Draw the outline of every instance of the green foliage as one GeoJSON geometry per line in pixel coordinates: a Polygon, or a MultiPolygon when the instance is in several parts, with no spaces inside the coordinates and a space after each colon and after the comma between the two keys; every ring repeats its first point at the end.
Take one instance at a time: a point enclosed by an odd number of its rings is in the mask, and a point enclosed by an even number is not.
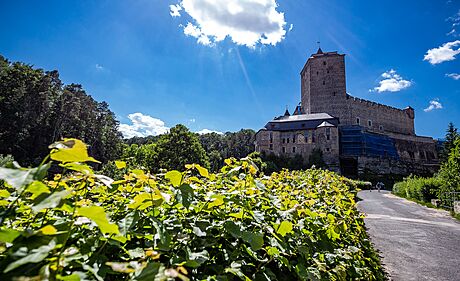
{"type": "Polygon", "coordinates": [[[293,157],[285,155],[278,156],[272,153],[268,154],[263,153],[261,156],[262,161],[265,163],[263,171],[268,174],[279,171],[283,169],[296,170],[304,170],[311,167],[318,168],[328,168],[324,161],[322,151],[314,148],[307,161],[299,154],[294,155],[293,157]]]}
{"type": "Polygon", "coordinates": [[[121,136],[117,129],[118,123],[113,112],[109,108],[107,103],[96,101],[83,90],[82,86],[76,84],[64,85],[60,79],[58,71],[45,71],[19,62],[11,63],[0,56],[0,154],[10,154],[20,163],[26,166],[38,164],[48,153],[47,145],[63,138],[72,136],[82,139],[90,145],[90,153],[104,163],[111,159],[118,157],[121,136]]]}
{"type": "Polygon", "coordinates": [[[439,191],[439,195],[444,192],[456,192],[454,191],[460,192],[460,137],[457,137],[453,144],[453,146],[448,157],[446,161],[442,166],[438,174],[438,176],[444,183],[442,187],[439,191]]]}
{"type": "MultiPolygon", "coordinates": [[[[393,192],[398,195],[409,199],[413,199],[424,202],[430,202],[431,199],[438,198],[443,200],[446,192],[460,192],[460,138],[455,139],[453,143],[453,146],[446,160],[442,165],[438,174],[431,178],[415,177],[410,177],[401,182],[395,184],[393,188],[393,192]]],[[[447,204],[451,204],[453,202],[444,202],[447,204]]]]}
{"type": "Polygon", "coordinates": [[[161,168],[169,170],[182,170],[186,164],[193,163],[199,164],[205,167],[209,168],[209,161],[205,151],[202,146],[197,135],[191,132],[183,125],[176,125],[175,127],[171,128],[169,133],[162,135],[155,146],[158,159],[158,168],[161,168]]]}
{"type": "Polygon", "coordinates": [[[394,184],[393,188],[393,192],[397,195],[405,198],[412,199],[424,202],[429,202],[433,199],[437,197],[437,193],[443,184],[443,182],[440,178],[436,177],[428,178],[414,176],[410,176],[403,181],[394,184]]]}
{"type": "MultiPolygon", "coordinates": [[[[170,132],[159,136],[156,141],[157,142],[138,145],[137,144],[125,145],[122,154],[120,158],[128,164],[127,168],[145,169],[154,173],[158,172],[162,169],[171,170],[180,170],[184,169],[185,165],[189,163],[197,163],[204,167],[209,168],[209,161],[206,153],[200,143],[197,134],[190,132],[184,125],[177,125],[171,129],[170,132]]],[[[110,162],[101,169],[108,175],[112,177],[120,176],[123,172],[116,168],[115,162],[110,162]]]]}
{"type": "Polygon", "coordinates": [[[224,160],[233,157],[238,159],[243,158],[254,152],[255,132],[250,129],[243,129],[237,132],[228,132],[224,134],[211,133],[200,135],[200,141],[208,156],[210,163],[211,171],[218,172],[224,165],[224,160]]]}
{"type": "Polygon", "coordinates": [[[4,167],[11,164],[12,162],[13,164],[14,159],[11,155],[7,155],[5,156],[0,154],[0,167],[4,167]]]}
{"type": "Polygon", "coordinates": [[[373,250],[366,233],[362,217],[355,207],[356,192],[350,190],[348,181],[331,172],[315,169],[295,172],[283,171],[262,178],[250,157],[241,161],[229,158],[219,174],[212,174],[196,163],[182,166],[186,170],[155,174],[138,169],[131,169],[122,161],[114,162],[114,167],[124,172],[122,176],[112,179],[97,174],[82,161],[92,160],[81,149],[81,142],[73,139],[54,144],[52,154],[59,155],[54,162],[62,167],[72,168],[74,172],[56,176],[51,180],[42,179],[49,164],[33,169],[13,168],[0,176],[8,184],[0,191],[0,271],[3,279],[40,280],[282,280],[382,280],[384,276],[377,255],[373,250]]]}
{"type": "Polygon", "coordinates": [[[460,136],[457,129],[451,121],[448,126],[448,128],[446,132],[445,141],[442,146],[440,157],[441,163],[445,163],[448,159],[451,151],[455,146],[455,140],[459,138],[460,136]]]}
{"type": "Polygon", "coordinates": [[[314,165],[317,168],[323,168],[327,167],[323,159],[323,153],[320,148],[315,148],[310,155],[308,161],[309,165],[312,166],[314,165]]]}

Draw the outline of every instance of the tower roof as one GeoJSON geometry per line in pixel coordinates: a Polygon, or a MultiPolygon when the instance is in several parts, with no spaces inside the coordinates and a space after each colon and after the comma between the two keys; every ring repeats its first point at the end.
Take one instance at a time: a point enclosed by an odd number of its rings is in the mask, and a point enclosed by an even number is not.
{"type": "Polygon", "coordinates": [[[287,108],[284,114],[284,116],[290,116],[290,114],[287,108]]]}
{"type": "Polygon", "coordinates": [[[321,48],[322,47],[319,47],[317,53],[315,54],[323,54],[323,52],[321,48]]]}

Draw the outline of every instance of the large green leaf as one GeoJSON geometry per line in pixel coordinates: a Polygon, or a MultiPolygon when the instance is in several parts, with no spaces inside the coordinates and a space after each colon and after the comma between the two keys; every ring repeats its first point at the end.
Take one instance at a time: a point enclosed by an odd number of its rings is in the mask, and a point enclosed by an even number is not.
{"type": "Polygon", "coordinates": [[[34,181],[34,174],[36,171],[36,169],[13,169],[0,167],[0,180],[4,180],[5,181],[14,188],[18,190],[19,189],[26,186],[34,181]]]}
{"type": "Polygon", "coordinates": [[[80,140],[76,139],[64,139],[63,141],[57,142],[50,146],[51,150],[50,155],[51,159],[57,161],[65,163],[72,162],[94,162],[101,163],[88,155],[88,154],[86,145],[80,140]]]}
{"type": "Polygon", "coordinates": [[[241,238],[242,237],[242,233],[240,227],[237,225],[232,221],[227,221],[224,223],[224,227],[233,237],[237,238],[241,238]]]}
{"type": "Polygon", "coordinates": [[[61,200],[70,195],[70,191],[64,190],[62,191],[56,192],[48,196],[41,201],[37,204],[32,207],[32,210],[36,213],[37,213],[46,208],[54,208],[58,206],[60,204],[61,200]]]}
{"type": "Polygon", "coordinates": [[[34,200],[36,198],[40,195],[44,193],[50,193],[50,191],[47,185],[46,185],[40,181],[34,181],[27,187],[26,191],[31,193],[30,199],[34,200]]]}
{"type": "Polygon", "coordinates": [[[119,234],[119,230],[117,225],[109,222],[106,214],[103,207],[98,206],[90,206],[86,207],[83,207],[77,208],[76,213],[78,216],[82,216],[86,217],[90,219],[97,224],[102,233],[107,234],[119,234]]]}
{"type": "Polygon", "coordinates": [[[291,233],[293,229],[293,226],[291,222],[287,221],[282,221],[277,230],[277,233],[281,235],[281,236],[285,236],[287,233],[291,233]]]}
{"type": "Polygon", "coordinates": [[[182,184],[179,188],[179,193],[177,197],[178,201],[186,208],[189,208],[193,199],[194,190],[193,189],[190,185],[186,184],[182,184]]]}
{"type": "Polygon", "coordinates": [[[165,174],[165,178],[170,180],[171,184],[175,187],[178,187],[181,183],[182,179],[182,175],[179,171],[173,170],[174,171],[170,171],[165,174]]]}
{"type": "Polygon", "coordinates": [[[223,205],[224,204],[224,200],[222,200],[226,197],[222,195],[215,194],[210,197],[211,201],[208,205],[209,208],[211,208],[223,205]]]}
{"type": "Polygon", "coordinates": [[[38,248],[34,249],[29,252],[22,258],[11,263],[5,268],[4,273],[10,272],[11,271],[23,265],[30,263],[37,263],[43,261],[52,251],[56,246],[56,242],[52,239],[51,241],[48,245],[44,245],[38,248]]]}
{"type": "Polygon", "coordinates": [[[168,278],[164,275],[165,267],[163,264],[156,262],[150,262],[138,273],[134,276],[133,280],[138,281],[166,281],[168,278]]]}
{"type": "Polygon", "coordinates": [[[16,231],[18,230],[3,228],[5,229],[0,229],[0,241],[3,242],[11,243],[22,233],[18,231],[16,231]]]}
{"type": "Polygon", "coordinates": [[[205,250],[204,250],[200,252],[192,252],[188,251],[188,259],[186,263],[185,264],[186,266],[194,268],[198,268],[200,266],[208,260],[209,260],[209,253],[205,250]]]}
{"type": "Polygon", "coordinates": [[[263,246],[264,242],[262,233],[256,233],[245,231],[242,234],[242,239],[250,244],[251,248],[255,251],[260,250],[263,246]]]}

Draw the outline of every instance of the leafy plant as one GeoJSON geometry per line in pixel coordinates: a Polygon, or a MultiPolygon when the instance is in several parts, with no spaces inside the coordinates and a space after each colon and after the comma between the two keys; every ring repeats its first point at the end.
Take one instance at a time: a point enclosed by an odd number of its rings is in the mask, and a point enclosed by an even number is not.
{"type": "Polygon", "coordinates": [[[67,139],[52,145],[49,157],[37,168],[0,168],[0,178],[8,184],[0,190],[0,270],[3,280],[26,278],[30,280],[332,280],[382,280],[384,275],[377,256],[368,240],[362,217],[355,207],[355,191],[350,190],[349,181],[331,172],[315,169],[291,172],[284,170],[269,177],[261,174],[250,158],[225,160],[226,166],[217,174],[209,173],[207,169],[197,164],[187,164],[184,171],[173,170],[153,175],[140,169],[130,169],[125,162],[117,161],[114,165],[123,175],[114,179],[95,173],[86,162],[97,161],[89,156],[83,143],[75,139],[67,139]],[[52,162],[64,168],[64,174],[55,175],[53,179],[45,179],[46,173],[52,162]]]}

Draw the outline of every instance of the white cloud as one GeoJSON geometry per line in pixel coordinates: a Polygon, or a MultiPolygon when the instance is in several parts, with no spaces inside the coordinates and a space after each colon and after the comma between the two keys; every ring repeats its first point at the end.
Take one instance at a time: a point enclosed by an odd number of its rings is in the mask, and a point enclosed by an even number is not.
{"type": "Polygon", "coordinates": [[[451,22],[452,22],[451,29],[452,30],[445,35],[450,36],[458,37],[459,35],[457,31],[457,27],[460,26],[460,9],[455,15],[446,19],[446,21],[451,22]]]}
{"type": "Polygon", "coordinates": [[[460,80],[460,74],[456,73],[448,73],[450,74],[446,74],[446,78],[447,77],[451,78],[455,80],[460,80]]]}
{"type": "Polygon", "coordinates": [[[395,70],[392,69],[383,73],[381,76],[383,79],[379,82],[379,86],[378,86],[373,89],[369,90],[371,92],[379,92],[379,93],[388,91],[389,92],[397,92],[409,87],[412,85],[412,82],[404,79],[398,74],[397,74],[395,70]]]}
{"type": "Polygon", "coordinates": [[[95,65],[96,70],[101,71],[105,69],[102,65],[98,64],[95,65]]]}
{"type": "Polygon", "coordinates": [[[425,112],[429,112],[433,110],[442,109],[443,107],[441,103],[440,103],[438,99],[433,99],[435,100],[431,100],[428,107],[424,109],[425,112]]]}
{"type": "Polygon", "coordinates": [[[190,119],[189,120],[190,123],[195,123],[196,121],[196,119],[194,118],[190,119]]]}
{"type": "Polygon", "coordinates": [[[438,64],[446,61],[450,61],[454,60],[456,55],[460,53],[460,48],[454,48],[460,45],[460,40],[455,40],[457,41],[448,42],[437,48],[429,49],[424,57],[424,61],[425,60],[434,65],[434,64],[438,64]]]}
{"type": "Polygon", "coordinates": [[[224,132],[217,131],[206,129],[202,129],[202,130],[195,132],[201,135],[204,134],[216,133],[222,135],[223,133],[224,132]]]}
{"type": "MultiPolygon", "coordinates": [[[[238,45],[244,45],[252,48],[259,44],[275,45],[284,39],[286,32],[285,28],[286,24],[284,13],[277,11],[278,5],[276,0],[180,0],[179,4],[170,6],[171,11],[170,14],[174,17],[180,16],[179,11],[183,9],[191,18],[193,22],[188,22],[184,28],[184,33],[188,36],[196,37],[199,44],[211,46],[218,42],[222,41],[228,37],[238,45]]],[[[292,24],[289,29],[292,29],[292,24]]]]}
{"type": "Polygon", "coordinates": [[[144,137],[152,135],[156,136],[161,134],[168,133],[169,129],[162,120],[140,113],[128,114],[128,118],[132,121],[132,125],[124,124],[120,124],[118,129],[122,133],[125,138],[140,137],[144,137]]]}
{"type": "Polygon", "coordinates": [[[169,6],[170,8],[170,15],[173,17],[179,17],[181,16],[180,13],[181,9],[182,11],[182,7],[179,5],[171,5],[169,6]]]}

